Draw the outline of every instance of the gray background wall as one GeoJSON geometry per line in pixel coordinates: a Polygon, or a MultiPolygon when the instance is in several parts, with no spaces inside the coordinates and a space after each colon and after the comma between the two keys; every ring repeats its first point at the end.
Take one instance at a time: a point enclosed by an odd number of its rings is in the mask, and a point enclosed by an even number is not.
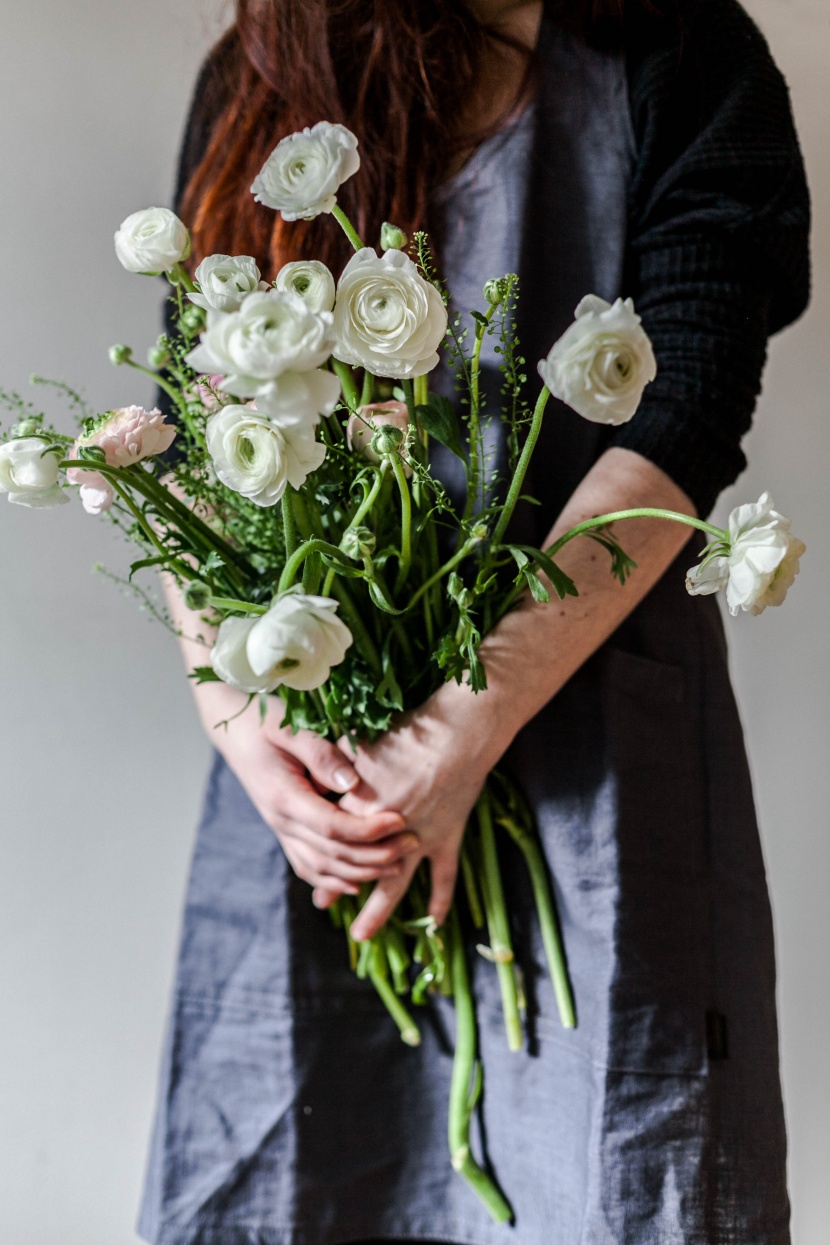
{"type": "MultiPolygon", "coordinates": [[[[173,641],[90,568],[96,561],[123,568],[126,553],[105,524],[87,517],[78,505],[39,513],[0,501],[0,1239],[20,1245],[130,1245],[142,1173],[187,865],[207,757],[173,641]]],[[[830,995],[825,968],[827,938],[830,670],[826,642],[827,589],[828,333],[830,326],[830,162],[826,85],[830,77],[830,11],[827,0],[749,0],[790,83],[815,199],[815,296],[808,316],[773,342],[761,406],[748,446],[752,466],[718,511],[770,488],[810,550],[786,608],[729,622],[734,672],[753,762],[778,935],[784,1082],[791,1144],[790,1170],[796,1245],[825,1245],[830,1211],[826,1173],[830,1167],[830,995]]],[[[23,388],[31,371],[76,382],[99,409],[151,397],[140,377],[108,366],[106,348],[118,340],[143,348],[157,328],[159,288],[124,274],[112,256],[111,235],[124,215],[142,205],[169,202],[175,148],[196,66],[223,23],[218,0],[142,0],[142,4],[4,0],[0,110],[0,241],[3,279],[0,300],[0,386],[23,388]]],[[[47,408],[71,428],[58,403],[44,392],[47,408]]]]}

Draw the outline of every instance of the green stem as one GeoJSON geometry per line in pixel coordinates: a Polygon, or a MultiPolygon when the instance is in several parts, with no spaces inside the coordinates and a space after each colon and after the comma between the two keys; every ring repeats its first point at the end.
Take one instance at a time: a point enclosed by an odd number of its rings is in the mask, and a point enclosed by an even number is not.
{"type": "Polygon", "coordinates": [[[152,378],[155,384],[170,396],[177,406],[182,410],[186,409],[186,405],[179,391],[162,377],[159,373],[152,369],[137,363],[132,358],[125,361],[131,368],[152,378]]]}
{"type": "Polygon", "coordinates": [[[382,662],[378,650],[365,625],[359,611],[343,581],[339,579],[334,582],[331,589],[332,595],[338,600],[343,616],[353,635],[358,648],[369,665],[375,677],[381,679],[383,672],[382,662]]]}
{"type": "MultiPolygon", "coordinates": [[[[469,429],[470,469],[467,498],[463,517],[468,520],[474,512],[481,484],[483,449],[481,441],[480,410],[480,355],[486,327],[477,321],[469,382],[470,388],[469,429]]],[[[485,315],[488,325],[496,310],[496,306],[490,305],[485,315]]]]}
{"type": "Polygon", "coordinates": [[[419,1028],[406,1008],[401,1002],[389,980],[385,954],[382,945],[372,945],[368,971],[368,975],[382,1001],[399,1029],[402,1040],[409,1046],[418,1046],[422,1040],[419,1028]]]}
{"type": "Polygon", "coordinates": [[[285,548],[286,557],[290,559],[297,549],[297,529],[289,485],[282,496],[281,506],[285,548]]]}
{"type": "Polygon", "coordinates": [[[352,370],[347,364],[332,357],[330,361],[333,370],[340,381],[342,392],[350,411],[355,411],[359,404],[358,390],[352,370]]]}
{"type": "Polygon", "coordinates": [[[550,397],[550,392],[547,387],[543,387],[535,406],[528,434],[510,484],[506,500],[491,538],[491,548],[499,545],[511,518],[521,492],[529,464],[541,429],[542,419],[547,402],[550,397]]]}
{"type": "MultiPolygon", "coordinates": [[[[727,539],[728,533],[722,529],[686,514],[661,508],[641,507],[611,512],[588,519],[570,529],[560,537],[545,551],[550,557],[554,557],[569,541],[582,534],[595,528],[604,526],[613,522],[642,517],[660,518],[690,526],[720,539],[727,539]]],[[[496,541],[496,532],[492,540],[496,541]]]]}
{"type": "Polygon", "coordinates": [[[475,929],[482,929],[485,923],[485,919],[474,866],[470,854],[469,847],[466,843],[462,848],[460,855],[461,870],[471,916],[475,929]]]}
{"type": "Polygon", "coordinates": [[[392,467],[399,490],[401,503],[401,547],[398,573],[395,585],[395,592],[400,592],[406,580],[411,564],[412,551],[411,540],[412,524],[411,520],[412,510],[411,496],[403,464],[399,455],[395,454],[392,459],[392,467]]]}
{"type": "Polygon", "coordinates": [[[195,282],[190,276],[183,264],[177,263],[168,274],[168,278],[175,286],[182,285],[189,292],[196,292],[197,286],[195,282]]]}
{"type": "Polygon", "coordinates": [[[141,510],[136,504],[128,492],[115,478],[112,482],[113,489],[127,506],[138,524],[153,547],[163,556],[169,560],[171,567],[175,569],[189,579],[194,577],[194,570],[182,563],[166,549],[141,510]]]}
{"type": "Polygon", "coordinates": [[[218,610],[222,610],[234,613],[242,613],[256,615],[263,615],[267,612],[268,606],[254,604],[233,598],[228,598],[215,596],[211,596],[210,601],[210,606],[218,610]]]}
{"type": "Polygon", "coordinates": [[[338,204],[335,204],[331,211],[331,213],[341,226],[356,252],[357,251],[364,249],[364,244],[348,218],[338,204]]]}
{"type": "Polygon", "coordinates": [[[468,554],[473,547],[480,542],[476,539],[472,539],[465,542],[457,552],[426,580],[421,585],[412,596],[402,612],[408,611],[431,587],[449,574],[468,554]]]}
{"type": "Polygon", "coordinates": [[[499,867],[489,794],[485,788],[476,805],[482,851],[482,888],[491,948],[496,965],[501,992],[508,1046],[511,1051],[520,1050],[523,1044],[523,1035],[520,1015],[513,953],[505,900],[499,867]]]}
{"type": "Polygon", "coordinates": [[[416,406],[425,405],[428,403],[428,373],[420,376],[415,377],[413,381],[413,390],[414,402],[416,406]]]}
{"type": "MultiPolygon", "coordinates": [[[[344,534],[360,524],[365,516],[372,508],[382,486],[385,473],[388,469],[388,460],[384,459],[377,473],[372,486],[367,492],[354,515],[353,515],[346,528],[344,534]]],[[[329,595],[334,577],[336,573],[334,568],[330,568],[324,582],[323,595],[329,595]]]]}
{"type": "Polygon", "coordinates": [[[448,1121],[448,1141],[452,1166],[480,1199],[496,1224],[510,1222],[513,1217],[512,1209],[497,1187],[472,1156],[470,1148],[470,1124],[475,1105],[472,1089],[476,1075],[477,1049],[475,1014],[464,945],[457,910],[453,906],[446,929],[449,936],[451,976],[453,980],[456,1023],[456,1039],[451,1081],[448,1121]]]}
{"type": "Polygon", "coordinates": [[[282,594],[293,584],[305,559],[314,553],[324,553],[343,562],[348,566],[352,565],[351,560],[337,547],[322,539],[314,538],[301,544],[289,558],[280,577],[277,592],[282,594]]]}
{"type": "Polygon", "coordinates": [[[554,991],[561,1024],[566,1028],[574,1028],[576,1024],[575,1008],[560,931],[546,865],[538,842],[533,834],[508,816],[497,819],[517,844],[523,854],[530,876],[549,971],[554,991]]]}
{"type": "Polygon", "coordinates": [[[360,399],[360,407],[371,404],[374,394],[374,384],[375,378],[368,370],[364,370],[364,375],[360,399]]]}

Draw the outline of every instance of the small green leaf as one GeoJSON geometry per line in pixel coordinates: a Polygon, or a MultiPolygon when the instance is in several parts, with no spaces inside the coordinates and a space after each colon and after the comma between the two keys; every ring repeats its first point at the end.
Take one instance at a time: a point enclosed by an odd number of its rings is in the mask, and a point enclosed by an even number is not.
{"type": "Polygon", "coordinates": [[[193,669],[188,676],[198,684],[222,681],[211,666],[201,666],[193,669]]]}
{"type": "Polygon", "coordinates": [[[428,405],[421,405],[416,408],[416,415],[421,426],[427,434],[446,447],[459,458],[466,461],[466,456],[460,439],[459,424],[451,402],[442,395],[434,393],[430,395],[428,405]]]}

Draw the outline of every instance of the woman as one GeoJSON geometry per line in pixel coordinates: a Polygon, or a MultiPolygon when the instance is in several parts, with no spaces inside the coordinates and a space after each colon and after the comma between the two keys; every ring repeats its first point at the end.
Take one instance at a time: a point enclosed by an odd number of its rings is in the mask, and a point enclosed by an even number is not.
{"type": "MultiPolygon", "coordinates": [[[[221,735],[189,888],[177,989],[140,1231],[158,1245],[305,1245],[401,1237],[488,1245],[511,1235],[523,1245],[671,1242],[782,1245],[789,1240],[769,909],[745,761],[716,606],[683,593],[687,532],[676,525],[632,522],[623,534],[637,573],[621,588],[590,542],[569,544],[562,566],[581,586],[577,602],[523,605],[485,640],[486,695],[450,683],[375,745],[351,753],[243,714],[221,735]],[[447,1163],[444,1136],[452,1014],[436,1002],[418,1051],[405,1049],[369,990],[351,976],[322,908],[366,879],[378,881],[352,933],[367,938],[388,918],[423,858],[431,865],[431,911],[440,922],[451,900],[463,827],[488,769],[504,759],[532,802],[553,873],[580,1021],[573,1033],[558,1028],[521,874],[508,869],[528,998],[529,1051],[506,1052],[492,972],[476,968],[480,1038],[487,1079],[476,1143],[516,1208],[515,1228],[496,1228],[447,1163]]],[[[608,432],[559,407],[546,423],[528,490],[540,500],[516,521],[537,545],[591,513],[648,504],[704,515],[745,463],[739,447],[758,392],[767,336],[799,315],[807,300],[807,197],[784,85],[758,32],[734,0],[678,0],[678,7],[628,0],[623,21],[617,3],[437,0],[433,3],[310,0],[238,1],[236,26],[211,57],[198,85],[183,152],[179,199],[199,256],[216,251],[270,255],[272,267],[304,254],[341,266],[346,257],[329,218],[287,227],[251,202],[248,185],[280,136],[321,119],[344,122],[360,137],[363,168],[344,189],[343,204],[364,237],[377,238],[381,221],[436,230],[442,267],[461,307],[476,306],[481,279],[517,268],[521,279],[520,336],[529,362],[543,357],[585,292],[633,297],[654,344],[659,371],[632,423],[608,432]]],[[[206,728],[234,714],[240,697],[222,684],[195,691],[206,728]]]]}

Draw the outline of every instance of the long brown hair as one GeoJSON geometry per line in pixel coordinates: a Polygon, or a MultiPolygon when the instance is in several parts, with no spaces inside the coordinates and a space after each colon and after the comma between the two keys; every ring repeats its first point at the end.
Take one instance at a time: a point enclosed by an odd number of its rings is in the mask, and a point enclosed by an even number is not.
{"type": "MultiPolygon", "coordinates": [[[[288,259],[317,257],[338,273],[349,254],[348,243],[328,217],[285,225],[278,213],[256,203],[247,190],[276,143],[285,135],[322,120],[346,124],[360,140],[361,169],[340,190],[338,199],[361,235],[373,245],[386,219],[410,233],[428,226],[428,196],[460,149],[476,145],[520,108],[532,88],[535,60],[530,54],[517,98],[492,125],[475,133],[460,134],[458,121],[477,79],[488,40],[511,42],[480,23],[462,0],[236,0],[236,21],[211,54],[205,75],[214,101],[207,144],[187,176],[179,211],[192,230],[195,260],[214,252],[254,254],[269,277],[288,259]]],[[[621,23],[624,0],[559,0],[544,6],[593,37],[607,41],[621,23]]]]}

